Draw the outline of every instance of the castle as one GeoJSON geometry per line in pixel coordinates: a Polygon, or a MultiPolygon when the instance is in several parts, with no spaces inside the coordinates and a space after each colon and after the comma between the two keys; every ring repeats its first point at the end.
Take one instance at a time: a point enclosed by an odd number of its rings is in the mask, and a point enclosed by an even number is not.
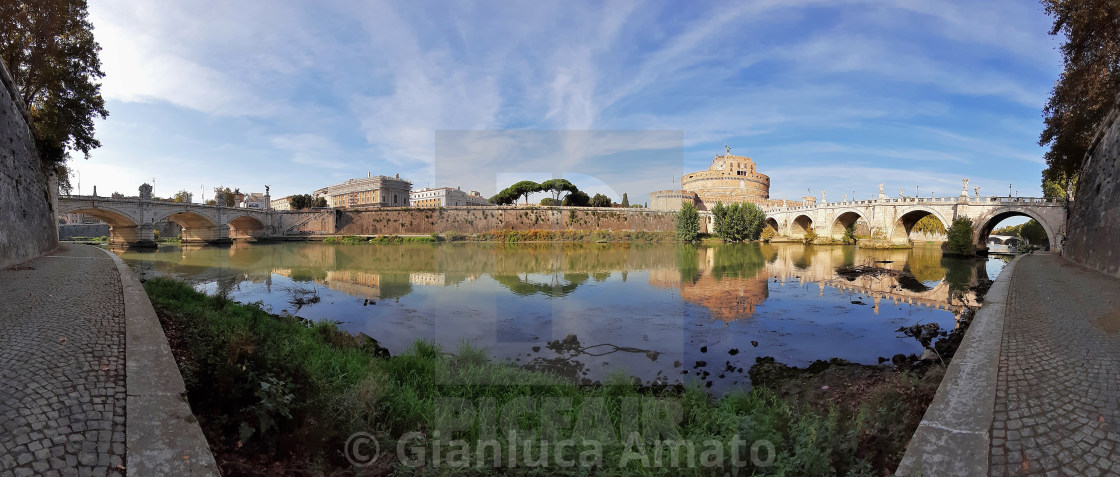
{"type": "Polygon", "coordinates": [[[731,155],[729,147],[725,147],[727,152],[723,155],[716,155],[708,169],[687,174],[681,177],[681,189],[655,191],[650,194],[649,208],[656,210],[679,210],[683,203],[691,202],[700,210],[708,210],[720,201],[725,204],[736,203],[753,203],[761,207],[799,206],[804,204],[804,201],[770,200],[769,195],[770,179],[767,175],[757,172],[754,161],[748,157],[731,155]]]}

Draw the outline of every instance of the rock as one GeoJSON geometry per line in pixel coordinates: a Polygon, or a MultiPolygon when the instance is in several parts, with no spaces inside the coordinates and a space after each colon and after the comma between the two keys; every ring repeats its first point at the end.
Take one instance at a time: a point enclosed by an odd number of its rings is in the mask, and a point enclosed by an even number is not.
{"type": "Polygon", "coordinates": [[[736,348],[733,348],[729,350],[729,355],[731,355],[733,356],[738,354],[739,352],[740,351],[736,348]]]}
{"type": "Polygon", "coordinates": [[[708,346],[703,346],[700,348],[700,352],[702,353],[706,353],[708,348],[706,347],[708,346]]]}
{"type": "Polygon", "coordinates": [[[380,345],[377,340],[361,332],[354,336],[359,348],[379,358],[389,358],[391,355],[388,349],[380,345]]]}
{"type": "Polygon", "coordinates": [[[758,347],[759,343],[756,341],[753,340],[750,342],[753,347],[758,347]]]}
{"type": "Polygon", "coordinates": [[[939,361],[940,359],[938,355],[932,350],[927,348],[924,351],[919,358],[919,360],[924,361],[939,361]]]}

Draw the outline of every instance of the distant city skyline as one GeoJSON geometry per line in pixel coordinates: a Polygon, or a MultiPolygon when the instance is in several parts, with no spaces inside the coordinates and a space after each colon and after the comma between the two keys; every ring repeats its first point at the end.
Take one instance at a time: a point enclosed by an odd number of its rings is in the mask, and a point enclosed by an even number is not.
{"type": "Polygon", "coordinates": [[[498,4],[300,2],[142,2],[107,0],[89,4],[105,73],[103,91],[111,117],[96,123],[102,146],[87,159],[71,159],[84,192],[135,194],[140,183],[152,182],[157,196],[167,197],[182,189],[210,199],[218,185],[259,193],[269,183],[273,198],[302,193],[370,173],[411,179],[416,187],[460,187],[490,195],[514,180],[565,176],[585,190],[643,204],[651,191],[679,187],[680,174],[704,169],[728,144],[733,154],[752,157],[771,181],[771,198],[795,199],[827,189],[830,202],[847,195],[871,199],[885,181],[887,194],[956,195],[965,176],[986,195],[1038,195],[1043,149],[1037,145],[1042,106],[1060,70],[1058,40],[1047,35],[1051,21],[1034,2],[965,3],[781,1],[698,5],[638,2],[498,4]],[[481,155],[504,139],[468,153],[441,148],[441,138],[516,138],[525,136],[573,138],[623,154],[609,161],[576,146],[558,150],[504,148],[505,155],[481,155]],[[620,130],[649,144],[610,142],[620,130]],[[440,173],[458,160],[474,175],[440,173]]]}

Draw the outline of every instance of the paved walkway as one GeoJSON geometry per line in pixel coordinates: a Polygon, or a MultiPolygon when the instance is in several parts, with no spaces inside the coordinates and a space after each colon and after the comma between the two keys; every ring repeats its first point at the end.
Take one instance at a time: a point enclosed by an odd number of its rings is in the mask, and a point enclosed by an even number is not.
{"type": "Polygon", "coordinates": [[[1037,254],[1020,259],[1011,279],[997,383],[992,427],[989,475],[1120,475],[1120,280],[1076,265],[1057,255],[1037,254]]]}
{"type": "Polygon", "coordinates": [[[45,475],[119,475],[125,456],[125,323],[121,281],[113,259],[94,247],[65,245],[51,254],[0,272],[0,446],[0,476],[45,475]]]}

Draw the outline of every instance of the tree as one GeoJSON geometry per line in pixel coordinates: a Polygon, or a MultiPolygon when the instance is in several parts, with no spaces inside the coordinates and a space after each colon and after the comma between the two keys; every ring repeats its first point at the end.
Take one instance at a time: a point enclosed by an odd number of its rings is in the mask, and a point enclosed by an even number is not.
{"type": "Polygon", "coordinates": [[[691,242],[697,239],[699,232],[699,217],[697,208],[691,203],[685,202],[676,217],[676,224],[675,228],[677,237],[682,241],[691,242]]]}
{"type": "Polygon", "coordinates": [[[329,206],[325,197],[315,197],[312,203],[312,207],[319,208],[325,208],[329,206]]]}
{"type": "Polygon", "coordinates": [[[173,195],[173,201],[177,203],[193,203],[193,194],[186,190],[182,190],[173,195]]]}
{"type": "Polygon", "coordinates": [[[543,191],[541,184],[532,181],[524,180],[516,183],[508,187],[489,199],[491,203],[501,205],[512,204],[517,202],[523,196],[526,200],[526,204],[528,204],[528,197],[530,194],[543,191]]]}
{"type": "Polygon", "coordinates": [[[597,193],[591,199],[590,207],[611,207],[612,202],[609,197],[602,194],[597,193]]]}
{"type": "Polygon", "coordinates": [[[623,193],[622,198],[621,207],[626,208],[630,207],[630,205],[628,199],[627,193],[623,193]]]}
{"type": "Polygon", "coordinates": [[[1043,179],[1068,184],[1075,180],[1097,128],[1116,101],[1116,93],[1120,88],[1120,27],[1120,0],[1042,0],[1045,12],[1054,19],[1050,32],[1051,36],[1063,35],[1067,41],[1060,48],[1063,59],[1063,70],[1043,111],[1044,129],[1040,135],[1039,145],[1051,147],[1044,155],[1048,168],[1043,171],[1043,179]]]}
{"type": "Polygon", "coordinates": [[[947,233],[947,240],[943,246],[943,250],[949,254],[971,256],[975,254],[974,246],[972,242],[973,226],[972,220],[966,217],[959,217],[954,219],[947,233]]]}
{"type": "Polygon", "coordinates": [[[289,204],[292,210],[301,210],[306,209],[313,206],[314,202],[311,195],[307,194],[299,194],[293,195],[289,198],[289,204]]]}
{"type": "Polygon", "coordinates": [[[1032,219],[1020,225],[1017,235],[1034,245],[1038,245],[1042,244],[1048,240],[1045,230],[1038,221],[1032,219]]]}
{"type": "Polygon", "coordinates": [[[545,206],[557,206],[561,204],[561,202],[560,202],[555,199],[550,197],[545,197],[547,198],[543,198],[540,202],[540,205],[545,206]]]}
{"type": "Polygon", "coordinates": [[[726,242],[753,241],[760,237],[765,220],[765,213],[756,205],[752,203],[734,203],[729,206],[724,206],[720,201],[712,210],[714,222],[713,233],[726,242]]]}
{"type": "Polygon", "coordinates": [[[567,195],[560,204],[564,206],[581,207],[588,207],[592,199],[584,192],[578,190],[567,195]]]}
{"type": "Polygon", "coordinates": [[[101,146],[94,136],[94,117],[108,117],[98,80],[104,76],[98,54],[100,47],[94,39],[85,0],[39,0],[19,1],[7,0],[0,3],[0,57],[18,87],[20,99],[30,114],[32,130],[41,161],[50,166],[60,166],[68,159],[70,150],[81,151],[87,159],[91,150],[101,146]]]}
{"type": "Polygon", "coordinates": [[[222,205],[228,207],[234,207],[236,204],[235,191],[227,187],[219,186],[214,188],[215,198],[216,202],[221,201],[218,205],[222,205]]]}
{"type": "Polygon", "coordinates": [[[942,234],[946,233],[946,229],[940,220],[934,214],[928,214],[917,221],[911,231],[927,234],[927,235],[942,234]]]}
{"type": "Polygon", "coordinates": [[[121,199],[125,198],[124,194],[117,192],[113,192],[110,197],[116,199],[121,199]]]}
{"type": "Polygon", "coordinates": [[[562,195],[564,196],[578,190],[572,183],[564,179],[551,179],[540,183],[540,191],[550,191],[553,195],[553,199],[557,205],[562,202],[562,195]]]}

